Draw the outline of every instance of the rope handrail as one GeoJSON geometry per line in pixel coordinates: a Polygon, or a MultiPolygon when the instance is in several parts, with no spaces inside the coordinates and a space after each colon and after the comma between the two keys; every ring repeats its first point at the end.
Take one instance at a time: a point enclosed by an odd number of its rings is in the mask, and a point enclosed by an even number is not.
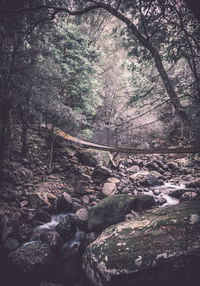
{"type": "Polygon", "coordinates": [[[148,149],[142,148],[121,147],[113,146],[109,146],[97,144],[82,140],[72,136],[69,134],[63,131],[58,128],[55,128],[56,136],[62,137],[63,138],[68,141],[78,145],[83,148],[90,149],[94,149],[107,151],[114,152],[126,153],[139,154],[174,154],[172,153],[181,154],[191,154],[200,153],[200,146],[199,148],[193,147],[186,147],[182,148],[178,147],[166,148],[146,148],[148,149]]]}

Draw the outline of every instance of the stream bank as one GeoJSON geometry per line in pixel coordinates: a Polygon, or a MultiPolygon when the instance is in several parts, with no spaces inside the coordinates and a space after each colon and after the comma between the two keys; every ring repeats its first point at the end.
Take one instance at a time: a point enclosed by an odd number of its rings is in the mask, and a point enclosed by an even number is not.
{"type": "MultiPolygon", "coordinates": [[[[88,229],[88,213],[90,220],[91,209],[97,209],[103,199],[108,199],[114,195],[150,197],[151,204],[136,203],[127,207],[118,221],[114,221],[114,225],[123,221],[133,224],[144,215],[151,216],[152,212],[158,208],[165,211],[170,203],[174,208],[188,201],[199,203],[200,185],[200,159],[199,155],[176,158],[166,155],[141,155],[111,154],[103,152],[78,150],[60,139],[56,140],[52,174],[46,174],[45,157],[45,133],[42,134],[38,142],[33,131],[33,159],[21,159],[17,149],[19,144],[13,145],[12,156],[5,166],[5,180],[1,188],[0,201],[1,257],[1,275],[4,285],[27,285],[40,286],[57,284],[68,285],[89,285],[82,268],[82,256],[89,244],[96,240],[105,227],[95,230],[88,229]],[[70,219],[66,219],[64,230],[64,237],[56,230],[52,229],[58,214],[73,213],[70,219]],[[28,252],[34,261],[21,260],[23,266],[19,272],[18,257],[29,257],[28,252]],[[83,239],[79,245],[73,243],[78,237],[83,239]],[[44,233],[41,229],[44,224],[50,228],[44,233]],[[32,265],[28,272],[24,271],[29,263],[32,265]],[[62,270],[66,273],[65,277],[58,271],[62,270]],[[23,245],[31,240],[35,241],[31,244],[23,245]],[[61,256],[67,248],[67,256],[61,256]],[[39,237],[35,230],[40,230],[39,237]],[[79,231],[83,234],[78,235],[79,231]]],[[[108,214],[106,209],[106,214],[103,219],[110,217],[112,212],[108,214]]],[[[117,211],[118,207],[114,204],[113,209],[117,211]]],[[[87,268],[84,257],[84,269],[87,268]]],[[[199,242],[195,241],[197,247],[199,242]]]]}

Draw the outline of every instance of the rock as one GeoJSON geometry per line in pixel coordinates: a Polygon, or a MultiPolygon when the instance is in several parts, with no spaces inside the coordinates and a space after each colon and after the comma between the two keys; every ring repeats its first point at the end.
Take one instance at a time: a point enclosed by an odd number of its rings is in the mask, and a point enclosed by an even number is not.
{"type": "Polygon", "coordinates": [[[167,165],[172,171],[177,172],[179,169],[178,163],[174,162],[169,162],[171,163],[167,163],[167,165]]]}
{"type": "Polygon", "coordinates": [[[11,251],[12,251],[16,249],[20,246],[19,242],[16,238],[10,237],[4,242],[4,243],[3,245],[6,250],[11,251]]]}
{"type": "Polygon", "coordinates": [[[111,176],[112,172],[111,170],[105,167],[101,166],[97,166],[94,171],[92,177],[93,180],[99,183],[100,183],[104,182],[107,178],[111,176]]]}
{"type": "Polygon", "coordinates": [[[47,243],[53,250],[57,250],[62,246],[63,242],[63,240],[57,231],[53,230],[48,230],[50,231],[44,231],[40,234],[40,238],[42,242],[47,243]]]}
{"type": "Polygon", "coordinates": [[[116,185],[120,183],[120,180],[114,177],[109,177],[107,180],[107,182],[116,184],[116,185]]]}
{"type": "Polygon", "coordinates": [[[42,199],[40,195],[35,193],[36,194],[27,194],[27,199],[29,202],[31,206],[31,208],[36,209],[41,208],[43,206],[48,205],[50,204],[46,201],[42,199]]]}
{"type": "Polygon", "coordinates": [[[83,165],[90,166],[94,167],[97,166],[98,161],[97,160],[93,155],[91,152],[85,152],[87,151],[81,152],[83,151],[77,151],[76,154],[75,154],[78,159],[83,165]]]}
{"type": "Polygon", "coordinates": [[[80,254],[80,250],[83,243],[84,243],[85,237],[85,233],[81,231],[77,231],[74,237],[74,238],[67,242],[63,245],[60,251],[60,256],[62,260],[67,260],[72,257],[77,255],[80,254]]]}
{"type": "Polygon", "coordinates": [[[74,201],[72,207],[73,212],[75,212],[83,207],[80,203],[81,202],[78,202],[74,201]]]}
{"type": "Polygon", "coordinates": [[[141,179],[142,179],[150,175],[150,172],[148,171],[142,170],[134,174],[129,177],[131,181],[135,181],[141,179]]]}
{"type": "Polygon", "coordinates": [[[171,197],[180,198],[186,191],[187,193],[187,189],[173,189],[175,190],[171,189],[173,190],[169,190],[169,194],[171,197]]]}
{"type": "Polygon", "coordinates": [[[105,182],[103,186],[102,193],[105,195],[103,196],[108,196],[112,195],[116,192],[117,188],[116,190],[116,185],[117,184],[113,183],[106,182],[106,184],[105,182]]]}
{"type": "Polygon", "coordinates": [[[24,201],[20,202],[20,205],[22,208],[28,205],[28,201],[26,200],[22,200],[24,201]]]}
{"type": "Polygon", "coordinates": [[[86,208],[82,208],[78,210],[77,211],[75,214],[76,220],[77,218],[79,222],[86,223],[88,220],[88,210],[86,208]]]}
{"type": "Polygon", "coordinates": [[[143,170],[140,171],[130,176],[130,180],[134,182],[136,182],[142,185],[143,186],[151,186],[162,185],[163,183],[162,179],[162,175],[159,173],[155,171],[151,171],[151,172],[143,170]]]}
{"type": "Polygon", "coordinates": [[[84,204],[88,204],[89,202],[89,196],[85,195],[82,197],[82,201],[84,204]]]}
{"type": "Polygon", "coordinates": [[[113,226],[103,231],[101,235],[92,243],[87,248],[84,254],[83,261],[83,267],[88,277],[94,286],[135,285],[166,285],[197,285],[195,281],[199,279],[200,249],[200,200],[196,201],[191,201],[168,207],[162,208],[130,221],[123,222],[113,226]],[[186,230],[186,222],[187,224],[187,233],[186,230]]]}
{"type": "Polygon", "coordinates": [[[46,266],[51,262],[52,258],[52,253],[50,247],[46,244],[39,242],[32,242],[32,243],[22,246],[9,254],[9,260],[13,266],[15,270],[20,271],[18,272],[29,273],[35,271],[36,266],[40,271],[42,267],[46,266]]]}
{"type": "Polygon", "coordinates": [[[71,210],[72,204],[72,199],[70,195],[65,192],[64,192],[62,196],[58,198],[57,203],[57,212],[69,212],[71,210]]]}
{"type": "Polygon", "coordinates": [[[51,221],[51,217],[48,212],[45,211],[41,209],[37,209],[35,213],[34,219],[40,222],[46,223],[50,221],[51,221]]]}
{"type": "Polygon", "coordinates": [[[186,187],[191,188],[200,188],[200,180],[197,180],[193,181],[189,183],[186,184],[186,187]]]}
{"type": "Polygon", "coordinates": [[[197,197],[197,193],[195,192],[185,192],[181,195],[180,200],[181,202],[195,199],[197,197]]]}
{"type": "Polygon", "coordinates": [[[12,221],[18,221],[22,216],[20,212],[16,211],[17,212],[13,213],[12,218],[11,216],[12,221]]]}
{"type": "Polygon", "coordinates": [[[128,210],[133,209],[139,211],[140,211],[146,207],[150,207],[150,201],[155,203],[152,197],[144,195],[145,196],[135,195],[137,196],[121,195],[114,195],[106,198],[102,200],[90,209],[88,215],[88,227],[89,231],[98,231],[103,229],[113,224],[123,221],[128,210]]]}
{"type": "Polygon", "coordinates": [[[33,229],[30,224],[22,224],[17,230],[17,237],[21,243],[27,242],[30,238],[33,233],[33,229]]]}
{"type": "Polygon", "coordinates": [[[141,168],[137,165],[133,165],[135,166],[131,166],[131,167],[127,169],[128,173],[137,173],[140,169],[141,168]]]}
{"type": "Polygon", "coordinates": [[[62,284],[53,283],[44,281],[40,283],[39,286],[65,286],[62,284]]]}
{"type": "Polygon", "coordinates": [[[9,216],[4,214],[3,213],[0,217],[0,240],[5,242],[8,237],[12,237],[14,235],[14,231],[12,222],[9,216]]]}
{"type": "Polygon", "coordinates": [[[55,228],[57,232],[61,235],[62,238],[66,241],[71,238],[74,234],[75,232],[74,217],[70,215],[66,215],[66,216],[62,218],[60,222],[57,224],[55,228]]]}

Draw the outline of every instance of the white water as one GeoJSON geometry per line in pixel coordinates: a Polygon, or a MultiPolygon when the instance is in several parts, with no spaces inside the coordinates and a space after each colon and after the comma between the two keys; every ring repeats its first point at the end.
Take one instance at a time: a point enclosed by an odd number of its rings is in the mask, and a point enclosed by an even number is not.
{"type": "Polygon", "coordinates": [[[179,185],[175,185],[174,183],[170,182],[165,182],[164,185],[155,188],[161,192],[158,196],[159,197],[164,198],[167,202],[160,206],[163,207],[164,207],[168,205],[174,205],[178,204],[180,200],[176,198],[172,197],[169,195],[170,191],[175,190],[181,189],[185,188],[185,185],[180,183],[179,185]]]}
{"type": "Polygon", "coordinates": [[[61,219],[67,215],[69,214],[62,214],[64,213],[60,214],[54,215],[51,217],[51,221],[47,223],[45,223],[37,227],[36,227],[35,231],[42,230],[50,230],[55,229],[56,225],[60,222],[61,219]]]}

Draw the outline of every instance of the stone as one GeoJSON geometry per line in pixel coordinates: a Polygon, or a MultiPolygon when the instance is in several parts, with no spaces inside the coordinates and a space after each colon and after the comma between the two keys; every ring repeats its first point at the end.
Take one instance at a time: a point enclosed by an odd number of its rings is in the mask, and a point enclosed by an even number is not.
{"type": "Polygon", "coordinates": [[[112,172],[111,170],[106,167],[101,166],[97,166],[94,170],[93,174],[92,175],[92,179],[97,182],[99,183],[104,182],[107,178],[111,176],[112,172]]]}
{"type": "Polygon", "coordinates": [[[41,268],[48,265],[51,262],[52,258],[52,252],[49,246],[48,245],[41,242],[33,242],[31,243],[20,247],[14,251],[9,254],[9,260],[15,270],[25,273],[30,273],[34,271],[36,267],[41,268]]]}
{"type": "Polygon", "coordinates": [[[140,169],[141,168],[137,165],[133,165],[135,166],[131,166],[131,167],[127,169],[128,173],[137,173],[140,169]]]}
{"type": "Polygon", "coordinates": [[[85,195],[82,197],[82,201],[84,204],[88,204],[89,202],[89,196],[85,195]]]}
{"type": "Polygon", "coordinates": [[[152,212],[129,221],[119,223],[103,231],[99,237],[86,248],[83,259],[83,267],[89,279],[94,286],[135,285],[166,285],[198,285],[195,280],[199,281],[200,249],[200,207],[200,200],[184,202],[180,204],[159,209],[152,212]]]}
{"type": "Polygon", "coordinates": [[[36,209],[43,207],[41,206],[49,205],[49,203],[46,199],[45,201],[44,195],[42,196],[40,192],[40,194],[38,193],[30,193],[32,194],[27,194],[27,200],[28,200],[31,207],[31,208],[36,209]]]}
{"type": "Polygon", "coordinates": [[[180,200],[181,202],[195,199],[198,195],[196,192],[185,192],[181,195],[180,200]]]}
{"type": "Polygon", "coordinates": [[[72,203],[72,198],[68,193],[64,192],[62,196],[58,198],[57,203],[57,212],[67,212],[71,211],[72,203]]]}
{"type": "Polygon", "coordinates": [[[162,185],[163,183],[162,179],[162,175],[156,171],[150,171],[142,170],[130,176],[130,180],[143,186],[151,186],[162,185]]]}
{"type": "Polygon", "coordinates": [[[33,218],[38,221],[45,223],[49,222],[50,220],[51,222],[51,217],[48,212],[45,211],[41,209],[37,209],[35,213],[35,216],[33,218]]]}
{"type": "Polygon", "coordinates": [[[120,180],[114,177],[109,177],[107,180],[107,182],[117,184],[115,185],[120,184],[120,180]]]}
{"type": "Polygon", "coordinates": [[[16,249],[20,246],[19,242],[16,238],[10,237],[4,242],[4,243],[3,245],[6,250],[11,251],[12,251],[16,249]]]}
{"type": "Polygon", "coordinates": [[[57,231],[53,230],[48,230],[50,231],[44,231],[40,234],[40,238],[42,242],[47,243],[53,250],[57,250],[62,246],[63,242],[63,240],[57,231]]]}
{"type": "Polygon", "coordinates": [[[57,232],[61,235],[62,238],[66,241],[71,238],[74,234],[75,232],[74,217],[71,215],[66,215],[66,216],[62,218],[60,222],[57,224],[55,228],[57,232]]]}
{"type": "Polygon", "coordinates": [[[91,152],[85,152],[87,151],[81,152],[83,151],[77,151],[76,154],[75,154],[79,161],[84,165],[89,166],[96,167],[98,162],[96,158],[95,157],[91,152]]]}
{"type": "Polygon", "coordinates": [[[88,210],[86,208],[82,208],[78,210],[77,211],[75,214],[75,215],[80,221],[85,222],[88,220],[88,210]]]}
{"type": "Polygon", "coordinates": [[[103,186],[102,193],[105,195],[103,196],[108,196],[112,195],[116,192],[117,188],[116,190],[116,184],[114,183],[106,182],[106,184],[105,182],[103,186]]]}
{"type": "Polygon", "coordinates": [[[133,209],[137,211],[141,211],[143,209],[148,208],[154,204],[155,204],[154,200],[151,196],[145,195],[138,195],[134,196],[124,195],[112,195],[102,200],[95,205],[89,210],[88,217],[88,227],[89,231],[98,231],[103,229],[111,225],[119,222],[124,220],[125,216],[129,210],[133,209]]]}
{"type": "Polygon", "coordinates": [[[60,284],[49,282],[44,281],[40,283],[39,286],[64,286],[64,284],[60,284]]]}

